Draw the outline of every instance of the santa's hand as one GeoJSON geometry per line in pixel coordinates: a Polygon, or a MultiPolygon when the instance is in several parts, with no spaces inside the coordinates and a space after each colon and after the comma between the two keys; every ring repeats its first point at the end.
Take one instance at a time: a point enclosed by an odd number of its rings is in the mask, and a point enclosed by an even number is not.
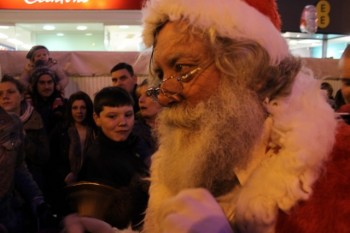
{"type": "Polygon", "coordinates": [[[178,195],[164,203],[165,204],[161,207],[162,211],[159,221],[163,233],[208,233],[206,232],[215,233],[233,233],[229,223],[221,208],[211,194],[207,190],[198,188],[199,189],[191,189],[180,192],[178,195]]]}
{"type": "Polygon", "coordinates": [[[67,216],[66,216],[64,220],[64,224],[65,230],[66,233],[83,233],[87,231],[93,233],[115,233],[114,229],[107,223],[101,220],[95,218],[85,217],[81,217],[76,214],[71,214],[67,216]]]}

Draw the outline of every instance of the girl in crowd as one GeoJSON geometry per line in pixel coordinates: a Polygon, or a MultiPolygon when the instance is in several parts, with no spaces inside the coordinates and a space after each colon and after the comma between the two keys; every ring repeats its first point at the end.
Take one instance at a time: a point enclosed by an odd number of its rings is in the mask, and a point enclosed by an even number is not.
{"type": "Polygon", "coordinates": [[[95,133],[96,129],[93,118],[93,105],[90,97],[85,92],[79,91],[80,92],[73,93],[68,100],[66,108],[65,121],[57,125],[50,136],[50,146],[52,158],[50,161],[50,176],[53,184],[50,190],[54,190],[51,194],[53,204],[59,215],[64,215],[68,207],[65,202],[64,198],[64,187],[68,184],[72,183],[76,181],[76,175],[80,170],[88,145],[91,145],[95,137],[95,133]]]}
{"type": "Polygon", "coordinates": [[[76,176],[80,169],[81,168],[84,156],[88,147],[93,141],[95,137],[96,133],[96,128],[95,123],[93,119],[93,104],[91,98],[85,93],[80,91],[70,96],[68,103],[68,112],[67,116],[68,136],[70,142],[69,146],[69,150],[70,172],[67,176],[65,180],[68,184],[73,182],[76,180],[76,176]]]}

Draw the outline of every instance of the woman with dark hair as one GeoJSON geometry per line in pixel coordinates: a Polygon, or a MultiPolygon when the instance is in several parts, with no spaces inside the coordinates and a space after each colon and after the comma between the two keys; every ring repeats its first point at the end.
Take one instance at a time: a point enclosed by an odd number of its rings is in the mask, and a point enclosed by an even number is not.
{"type": "Polygon", "coordinates": [[[49,166],[50,190],[51,203],[56,210],[59,216],[62,217],[66,212],[68,207],[64,198],[64,187],[68,184],[75,182],[77,173],[79,172],[83,161],[85,152],[94,139],[95,135],[95,125],[93,119],[93,105],[91,99],[86,93],[79,91],[71,95],[66,104],[66,110],[63,122],[57,124],[50,135],[50,143],[51,157],[49,166]]]}
{"type": "Polygon", "coordinates": [[[91,144],[95,137],[96,128],[95,123],[93,119],[93,104],[91,98],[85,93],[79,90],[79,92],[72,94],[68,101],[67,114],[67,124],[66,124],[69,141],[69,150],[70,172],[65,179],[66,183],[73,183],[76,179],[76,175],[80,170],[83,161],[84,155],[89,145],[91,144]]]}

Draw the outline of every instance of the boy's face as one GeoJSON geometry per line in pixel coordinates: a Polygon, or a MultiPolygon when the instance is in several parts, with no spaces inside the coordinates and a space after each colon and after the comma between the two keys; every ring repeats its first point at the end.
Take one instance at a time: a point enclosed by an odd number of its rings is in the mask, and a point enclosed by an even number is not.
{"type": "Polygon", "coordinates": [[[132,106],[126,106],[112,107],[104,106],[102,110],[98,116],[95,112],[94,114],[94,118],[96,125],[100,127],[103,133],[110,139],[117,142],[124,141],[128,138],[133,128],[134,122],[134,114],[132,106]]]}

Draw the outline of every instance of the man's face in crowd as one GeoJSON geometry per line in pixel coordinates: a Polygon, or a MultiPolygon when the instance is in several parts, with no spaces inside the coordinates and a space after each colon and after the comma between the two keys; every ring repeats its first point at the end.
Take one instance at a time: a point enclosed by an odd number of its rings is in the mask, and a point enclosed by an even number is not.
{"type": "Polygon", "coordinates": [[[121,69],[111,73],[112,79],[112,85],[115,86],[122,88],[131,94],[137,82],[137,78],[136,76],[132,76],[126,69],[121,69]]]}
{"type": "Polygon", "coordinates": [[[341,78],[344,78],[344,80],[342,80],[342,86],[341,88],[342,94],[346,103],[350,103],[350,58],[344,57],[343,57],[340,62],[340,67],[341,75],[340,73],[341,78]]]}
{"type": "MultiPolygon", "coordinates": [[[[175,98],[167,98],[166,103],[160,103],[165,105],[170,104],[179,104],[184,103],[191,106],[195,106],[199,102],[207,100],[217,89],[219,84],[219,74],[214,66],[212,58],[209,53],[210,50],[207,48],[205,43],[197,38],[188,38],[183,34],[178,33],[182,26],[183,28],[183,23],[176,23],[170,22],[166,24],[157,37],[157,43],[154,49],[154,70],[158,77],[163,81],[173,76],[176,77],[186,74],[199,67],[201,68],[190,80],[180,83],[183,87],[182,92],[175,98]]],[[[177,82],[173,79],[164,82],[177,82]]],[[[162,100],[162,95],[158,97],[162,100]]]]}
{"type": "Polygon", "coordinates": [[[37,89],[38,93],[41,97],[46,98],[50,97],[54,92],[55,86],[53,79],[50,75],[46,74],[45,74],[41,76],[40,77],[37,83],[37,89]]]}

